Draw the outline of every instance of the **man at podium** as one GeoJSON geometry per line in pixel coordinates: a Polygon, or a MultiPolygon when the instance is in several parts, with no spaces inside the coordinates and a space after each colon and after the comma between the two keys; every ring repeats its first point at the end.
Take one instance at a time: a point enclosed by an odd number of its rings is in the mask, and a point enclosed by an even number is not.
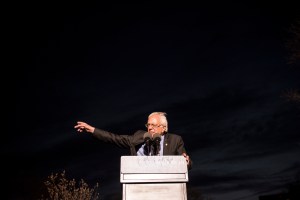
{"type": "Polygon", "coordinates": [[[147,131],[142,130],[138,130],[132,135],[120,135],[109,132],[92,126],[82,121],[78,121],[74,128],[79,132],[86,132],[90,134],[101,141],[114,144],[122,148],[129,148],[131,155],[142,156],[152,156],[175,155],[181,155],[185,157],[187,164],[187,168],[190,170],[192,167],[192,161],[188,155],[186,151],[182,137],[176,134],[168,133],[168,123],[166,115],[168,115],[164,112],[153,112],[148,116],[148,120],[146,124],[147,131]]]}

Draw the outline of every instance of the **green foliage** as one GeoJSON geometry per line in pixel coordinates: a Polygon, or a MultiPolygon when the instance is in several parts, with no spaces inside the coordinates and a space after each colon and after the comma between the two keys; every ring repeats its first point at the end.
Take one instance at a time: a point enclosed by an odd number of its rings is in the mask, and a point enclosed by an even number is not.
{"type": "MultiPolygon", "coordinates": [[[[299,19],[294,22],[296,23],[291,24],[289,31],[291,35],[290,35],[286,41],[286,47],[289,53],[288,59],[288,64],[298,66],[299,68],[300,64],[300,19],[299,19]]],[[[300,92],[299,88],[297,89],[291,90],[287,92],[284,93],[284,97],[288,99],[286,100],[293,102],[300,103],[300,92]]]]}
{"type": "Polygon", "coordinates": [[[286,47],[289,52],[288,60],[288,64],[300,64],[300,26],[300,19],[298,19],[292,24],[291,25],[289,31],[291,35],[290,36],[286,41],[286,47]]]}
{"type": "Polygon", "coordinates": [[[39,200],[98,200],[99,198],[99,194],[97,191],[99,187],[98,183],[92,188],[90,188],[88,184],[82,179],[77,183],[74,179],[70,180],[69,181],[66,177],[65,170],[61,173],[51,174],[48,178],[44,183],[46,187],[47,191],[47,193],[46,197],[42,196],[43,197],[39,200]]]}

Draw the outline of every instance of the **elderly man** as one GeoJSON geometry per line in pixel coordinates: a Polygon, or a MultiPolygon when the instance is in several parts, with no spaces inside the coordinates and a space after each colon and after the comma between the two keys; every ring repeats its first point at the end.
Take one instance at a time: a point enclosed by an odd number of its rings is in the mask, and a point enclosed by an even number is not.
{"type": "Polygon", "coordinates": [[[172,155],[181,155],[185,157],[187,164],[188,169],[192,169],[192,162],[187,154],[182,137],[176,134],[168,133],[168,123],[167,118],[165,112],[153,112],[148,116],[148,120],[146,124],[147,131],[142,130],[138,130],[132,135],[120,135],[105,131],[94,127],[82,121],[78,121],[74,128],[79,132],[86,132],[92,134],[96,138],[104,142],[111,143],[123,148],[129,148],[131,155],[143,156],[172,155]]]}

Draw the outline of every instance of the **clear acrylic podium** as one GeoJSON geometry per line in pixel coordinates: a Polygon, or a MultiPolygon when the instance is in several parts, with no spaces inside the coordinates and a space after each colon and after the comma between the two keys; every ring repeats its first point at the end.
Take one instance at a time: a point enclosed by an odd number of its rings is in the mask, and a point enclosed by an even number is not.
{"type": "Polygon", "coordinates": [[[122,186],[122,200],[151,200],[155,199],[168,200],[187,200],[187,195],[186,184],[188,181],[188,171],[186,161],[183,156],[121,156],[120,179],[122,186]]]}

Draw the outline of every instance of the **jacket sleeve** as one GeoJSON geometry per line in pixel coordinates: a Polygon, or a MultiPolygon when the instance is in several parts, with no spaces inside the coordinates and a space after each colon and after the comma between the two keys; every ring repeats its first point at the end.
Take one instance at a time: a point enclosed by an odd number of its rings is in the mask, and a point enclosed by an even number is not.
{"type": "Polygon", "coordinates": [[[107,143],[111,143],[116,145],[119,147],[124,148],[128,148],[131,146],[132,136],[130,135],[120,135],[116,134],[106,131],[105,131],[101,129],[95,128],[94,132],[92,134],[95,138],[102,141],[107,143]]]}
{"type": "MultiPolygon", "coordinates": [[[[181,154],[186,153],[188,156],[188,153],[186,151],[183,140],[181,136],[178,137],[178,142],[177,151],[179,155],[183,155],[181,154]]],[[[193,162],[190,156],[189,158],[189,162],[187,166],[188,170],[191,170],[192,168],[193,162]]]]}

